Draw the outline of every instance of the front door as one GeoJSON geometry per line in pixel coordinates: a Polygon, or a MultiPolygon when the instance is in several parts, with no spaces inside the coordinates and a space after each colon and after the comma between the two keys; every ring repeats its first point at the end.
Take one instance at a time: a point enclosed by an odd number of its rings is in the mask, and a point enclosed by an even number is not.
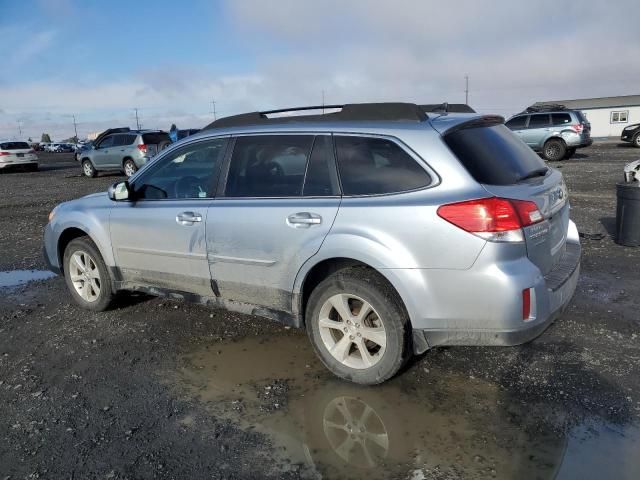
{"type": "Polygon", "coordinates": [[[93,153],[92,158],[94,165],[96,169],[106,168],[110,168],[114,166],[113,156],[114,158],[114,149],[115,135],[109,135],[102,140],[96,147],[93,153]]]}
{"type": "Polygon", "coordinates": [[[317,252],[331,228],[340,204],[340,198],[331,135],[283,134],[244,136],[237,137],[230,161],[224,194],[210,204],[207,219],[207,239],[211,274],[219,294],[223,299],[258,305],[286,312],[292,312],[291,293],[296,276],[303,264],[317,252]]]}
{"type": "Polygon", "coordinates": [[[208,207],[214,197],[220,168],[227,143],[226,137],[194,142],[167,152],[132,182],[133,200],[128,202],[117,202],[111,212],[110,229],[115,258],[123,279],[131,286],[138,285],[213,297],[207,255],[205,229],[208,207]]]}

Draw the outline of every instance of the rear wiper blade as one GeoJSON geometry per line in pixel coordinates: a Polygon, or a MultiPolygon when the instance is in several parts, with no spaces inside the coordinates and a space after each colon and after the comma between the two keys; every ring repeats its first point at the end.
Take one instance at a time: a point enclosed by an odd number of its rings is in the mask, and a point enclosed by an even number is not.
{"type": "Polygon", "coordinates": [[[541,168],[531,171],[530,173],[519,178],[518,181],[519,182],[529,179],[541,176],[545,176],[548,171],[548,167],[543,167],[545,168],[541,168]]]}

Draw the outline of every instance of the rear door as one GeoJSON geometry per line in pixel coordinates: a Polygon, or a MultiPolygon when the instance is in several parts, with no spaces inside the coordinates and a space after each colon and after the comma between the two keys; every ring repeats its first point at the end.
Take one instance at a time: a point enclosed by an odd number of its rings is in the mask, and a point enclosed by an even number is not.
{"type": "Polygon", "coordinates": [[[550,115],[546,112],[541,114],[534,114],[530,115],[529,122],[526,130],[523,131],[521,137],[531,148],[540,148],[543,144],[549,132],[550,126],[550,115]]]}
{"type": "Polygon", "coordinates": [[[469,172],[491,196],[513,199],[534,201],[545,219],[524,229],[528,258],[545,274],[550,271],[564,253],[569,220],[569,210],[568,193],[560,172],[548,167],[538,156],[503,125],[496,125],[461,129],[443,136],[446,143],[469,172]]]}
{"type": "Polygon", "coordinates": [[[331,135],[294,134],[236,136],[233,152],[229,159],[223,196],[218,196],[209,208],[206,233],[211,274],[219,295],[223,298],[290,312],[292,308],[291,293],[296,275],[305,261],[316,253],[331,228],[340,204],[340,197],[331,135]]]}

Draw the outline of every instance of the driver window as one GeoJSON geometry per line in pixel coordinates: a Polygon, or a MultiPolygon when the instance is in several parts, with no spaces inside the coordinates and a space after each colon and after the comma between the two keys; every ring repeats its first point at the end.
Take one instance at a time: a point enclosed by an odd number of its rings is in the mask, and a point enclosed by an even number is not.
{"type": "Polygon", "coordinates": [[[102,140],[102,142],[98,145],[97,149],[102,149],[107,148],[113,146],[115,136],[111,135],[113,136],[108,136],[102,140]]]}
{"type": "Polygon", "coordinates": [[[202,142],[179,149],[161,158],[155,166],[142,173],[141,177],[135,180],[133,188],[136,200],[153,199],[200,199],[213,198],[220,166],[225,153],[226,139],[217,139],[209,141],[202,142]]]}

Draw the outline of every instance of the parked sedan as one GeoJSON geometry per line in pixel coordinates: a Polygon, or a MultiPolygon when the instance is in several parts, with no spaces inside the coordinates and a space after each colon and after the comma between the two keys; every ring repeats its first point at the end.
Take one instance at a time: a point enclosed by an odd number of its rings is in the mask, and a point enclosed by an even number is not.
{"type": "Polygon", "coordinates": [[[22,167],[34,171],[38,169],[38,158],[35,152],[27,142],[15,141],[5,141],[0,143],[0,170],[15,167],[22,167]]]}
{"type": "Polygon", "coordinates": [[[621,135],[621,140],[626,142],[630,142],[636,147],[640,148],[640,124],[633,124],[624,128],[621,135]]]}

